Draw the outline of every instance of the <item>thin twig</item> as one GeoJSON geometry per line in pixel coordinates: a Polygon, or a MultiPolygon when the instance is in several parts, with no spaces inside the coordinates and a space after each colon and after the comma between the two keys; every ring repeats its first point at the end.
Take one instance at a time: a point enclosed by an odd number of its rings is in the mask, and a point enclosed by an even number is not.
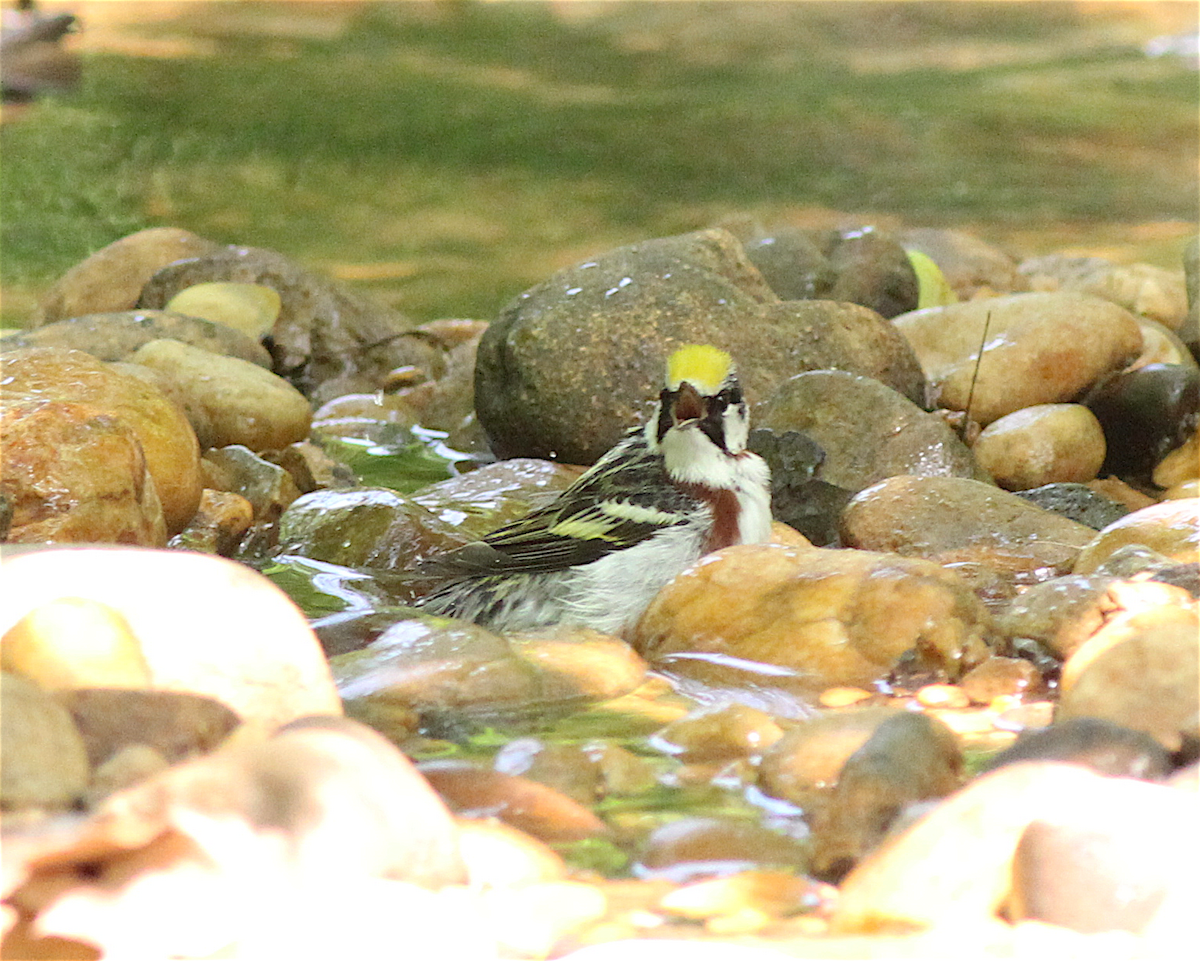
{"type": "Polygon", "coordinates": [[[968,397],[963,414],[963,420],[960,426],[960,438],[966,442],[970,418],[970,413],[977,380],[987,339],[990,322],[990,310],[985,314],[985,321],[979,349],[969,389],[968,397]]]}

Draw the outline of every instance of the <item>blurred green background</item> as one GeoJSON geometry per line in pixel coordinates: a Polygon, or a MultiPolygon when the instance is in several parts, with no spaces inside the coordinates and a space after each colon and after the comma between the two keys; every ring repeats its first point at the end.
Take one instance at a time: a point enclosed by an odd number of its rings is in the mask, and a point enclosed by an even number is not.
{"type": "Polygon", "coordinates": [[[419,321],[442,317],[492,317],[507,299],[560,267],[621,243],[698,228],[736,213],[799,226],[862,222],[965,227],[1020,254],[1066,249],[1177,266],[1183,238],[1196,229],[1200,91],[1193,55],[1149,55],[1148,42],[1196,30],[1196,3],[958,2],[633,3],[327,2],[81,2],[42,4],[79,15],[83,30],[69,41],[84,59],[81,87],[5,114],[0,132],[0,295],[5,323],[18,326],[49,282],[89,252],[142,226],[178,225],[223,242],[271,247],[370,292],[419,321]]]}

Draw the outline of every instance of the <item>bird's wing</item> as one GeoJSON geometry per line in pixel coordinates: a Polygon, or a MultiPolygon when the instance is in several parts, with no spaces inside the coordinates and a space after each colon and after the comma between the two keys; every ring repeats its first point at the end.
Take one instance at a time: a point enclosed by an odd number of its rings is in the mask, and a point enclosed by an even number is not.
{"type": "Polygon", "coordinates": [[[434,561],[441,572],[461,576],[518,572],[528,573],[554,571],[595,561],[610,553],[633,546],[660,531],[686,522],[684,514],[704,509],[702,505],[669,482],[660,455],[648,449],[640,434],[631,434],[547,506],[488,534],[482,541],[469,544],[434,561]]]}

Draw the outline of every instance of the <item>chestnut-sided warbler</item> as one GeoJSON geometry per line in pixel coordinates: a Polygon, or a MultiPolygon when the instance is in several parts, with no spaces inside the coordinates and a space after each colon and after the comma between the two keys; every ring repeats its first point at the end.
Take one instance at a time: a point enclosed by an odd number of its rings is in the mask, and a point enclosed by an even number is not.
{"type": "Polygon", "coordinates": [[[656,593],[673,577],[708,552],[728,545],[767,541],[771,525],[769,469],[763,459],[747,450],[748,412],[730,355],[710,345],[687,345],[676,350],[668,360],[664,387],[648,423],[631,431],[550,504],[436,560],[434,568],[452,579],[420,601],[429,612],[464,618],[499,631],[525,630],[561,623],[582,624],[607,633],[623,634],[631,630],[656,593]]]}

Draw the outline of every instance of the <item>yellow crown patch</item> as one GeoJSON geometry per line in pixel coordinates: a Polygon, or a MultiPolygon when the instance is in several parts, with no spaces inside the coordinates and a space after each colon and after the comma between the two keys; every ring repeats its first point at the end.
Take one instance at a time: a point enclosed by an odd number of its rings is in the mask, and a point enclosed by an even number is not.
{"type": "Polygon", "coordinates": [[[733,360],[728,353],[710,345],[693,345],[684,346],[675,351],[668,360],[666,382],[668,389],[675,390],[686,380],[704,394],[714,395],[733,370],[733,360]]]}

